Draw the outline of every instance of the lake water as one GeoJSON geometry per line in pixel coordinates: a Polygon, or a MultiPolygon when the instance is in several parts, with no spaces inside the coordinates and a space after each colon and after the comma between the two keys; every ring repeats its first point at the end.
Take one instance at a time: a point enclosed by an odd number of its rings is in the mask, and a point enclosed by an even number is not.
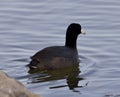
{"type": "Polygon", "coordinates": [[[58,0],[0,0],[0,70],[2,70],[12,77],[20,81],[30,90],[45,97],[106,97],[120,97],[120,0],[58,0]],[[81,61],[78,68],[74,70],[66,70],[58,71],[42,72],[30,73],[28,68],[25,67],[29,62],[31,56],[41,49],[48,46],[59,45],[64,45],[66,28],[69,24],[74,22],[79,23],[83,26],[82,27],[87,34],[85,35],[80,35],[77,42],[78,46],[79,57],[81,61]]]}

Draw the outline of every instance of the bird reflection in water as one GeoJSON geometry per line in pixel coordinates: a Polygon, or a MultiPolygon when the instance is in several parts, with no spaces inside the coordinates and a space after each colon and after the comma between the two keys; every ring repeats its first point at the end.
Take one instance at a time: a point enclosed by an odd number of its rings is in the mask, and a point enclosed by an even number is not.
{"type": "Polygon", "coordinates": [[[61,88],[65,87],[69,87],[69,89],[74,91],[74,89],[78,87],[82,88],[84,86],[79,86],[79,81],[81,81],[84,79],[80,77],[79,74],[81,72],[79,68],[79,63],[78,65],[74,65],[74,66],[67,68],[60,69],[56,70],[47,70],[43,71],[35,70],[29,70],[28,72],[30,75],[29,82],[27,83],[38,83],[43,82],[56,81],[64,79],[66,80],[66,85],[56,85],[55,83],[55,86],[49,87],[50,89],[61,88]]]}

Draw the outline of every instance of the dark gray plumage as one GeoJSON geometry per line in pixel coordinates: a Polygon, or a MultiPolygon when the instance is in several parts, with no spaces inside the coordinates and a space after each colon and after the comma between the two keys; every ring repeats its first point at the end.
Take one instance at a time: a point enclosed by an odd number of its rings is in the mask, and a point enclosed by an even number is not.
{"type": "Polygon", "coordinates": [[[65,46],[53,46],[45,48],[41,50],[31,57],[31,61],[28,66],[29,66],[30,69],[36,69],[43,70],[47,69],[48,70],[55,69],[64,68],[70,66],[72,66],[79,63],[78,53],[76,45],[77,38],[80,33],[82,33],[81,30],[81,25],[76,23],[73,23],[69,25],[66,32],[66,37],[65,46]]]}

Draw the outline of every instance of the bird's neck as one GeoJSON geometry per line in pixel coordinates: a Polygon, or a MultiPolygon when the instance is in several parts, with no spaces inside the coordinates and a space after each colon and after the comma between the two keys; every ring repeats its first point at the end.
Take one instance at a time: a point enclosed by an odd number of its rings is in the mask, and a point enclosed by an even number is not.
{"type": "Polygon", "coordinates": [[[76,47],[77,41],[77,36],[73,35],[71,35],[67,34],[66,37],[66,39],[65,46],[70,48],[74,49],[78,48],[76,47]]]}

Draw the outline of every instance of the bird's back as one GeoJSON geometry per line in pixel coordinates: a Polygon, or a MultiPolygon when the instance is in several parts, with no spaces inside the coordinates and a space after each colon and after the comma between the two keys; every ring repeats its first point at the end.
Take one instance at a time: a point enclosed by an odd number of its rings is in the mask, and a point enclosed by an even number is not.
{"type": "Polygon", "coordinates": [[[32,60],[30,65],[33,66],[38,66],[38,68],[53,69],[61,68],[71,66],[75,64],[79,63],[78,54],[76,49],[72,49],[64,46],[52,46],[54,47],[49,47],[45,48],[38,52],[30,58],[32,59],[32,60]]]}
{"type": "Polygon", "coordinates": [[[58,57],[71,58],[78,58],[78,54],[76,49],[73,50],[73,49],[63,46],[52,46],[54,47],[49,47],[45,48],[38,52],[36,54],[31,57],[31,59],[38,59],[39,60],[43,58],[49,58],[49,59],[54,57],[58,57]]]}

